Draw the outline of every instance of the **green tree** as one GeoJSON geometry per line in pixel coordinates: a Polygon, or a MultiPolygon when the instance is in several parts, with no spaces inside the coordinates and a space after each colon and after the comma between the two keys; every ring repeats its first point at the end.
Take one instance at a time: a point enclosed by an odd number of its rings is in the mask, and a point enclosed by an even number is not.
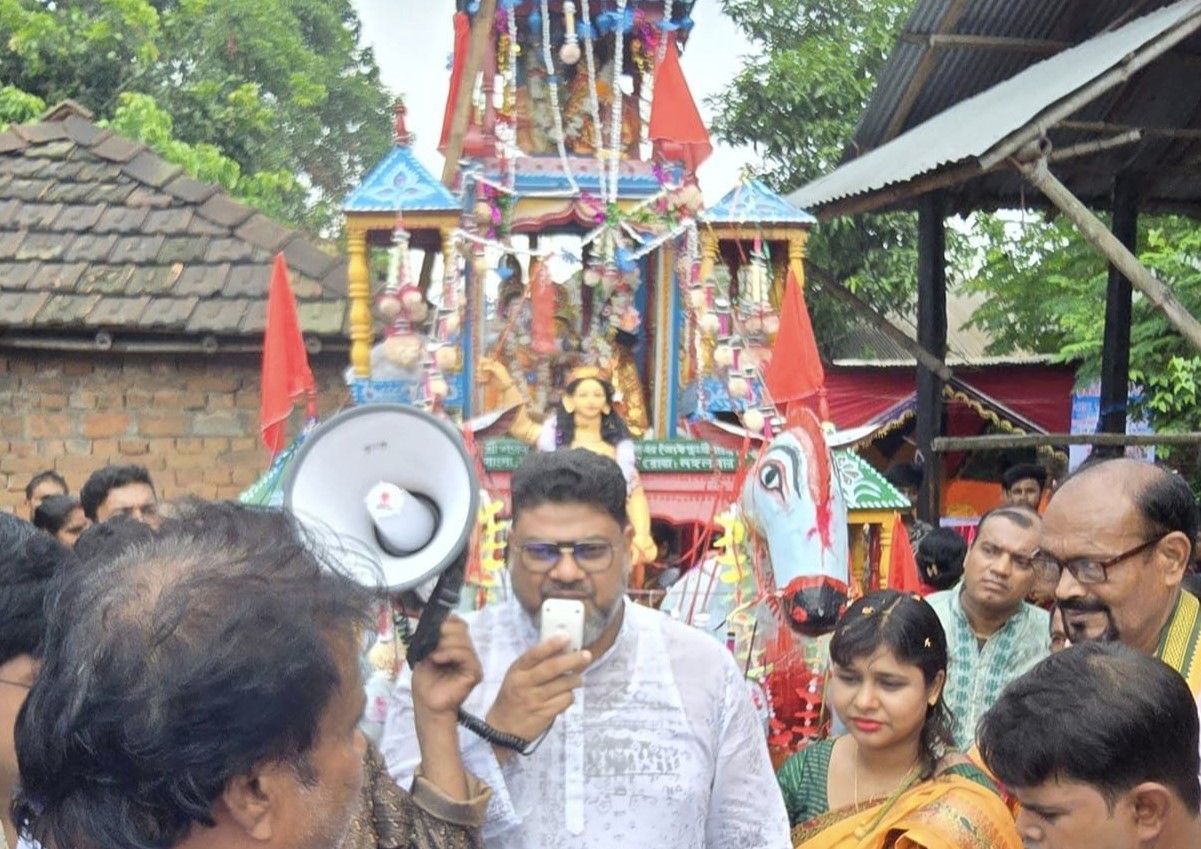
{"type": "Polygon", "coordinates": [[[360,45],[360,25],[350,0],[60,0],[52,4],[34,0],[0,0],[0,77],[8,86],[0,91],[0,123],[29,119],[33,106],[73,98],[122,131],[143,140],[165,156],[278,216],[316,232],[333,225],[341,199],[390,145],[389,94],[382,86],[373,53],[360,45]]]}
{"type": "MultiPolygon", "coordinates": [[[[727,142],[752,145],[764,159],[765,171],[759,176],[777,191],[786,192],[836,168],[874,89],[876,76],[888,57],[913,0],[721,0],[723,9],[760,49],[760,53],[746,58],[740,71],[709,104],[715,108],[714,133],[727,142]]],[[[912,307],[916,286],[916,215],[904,214],[856,216],[821,224],[809,242],[809,257],[817,278],[836,279],[856,291],[879,310],[905,312],[912,307]]],[[[839,337],[846,325],[844,306],[821,293],[810,302],[818,338],[827,342],[839,337]]]]}
{"type": "MultiPolygon", "coordinates": [[[[975,242],[977,272],[965,287],[988,296],[972,320],[993,336],[992,353],[1006,354],[1021,350],[1053,354],[1059,361],[1079,363],[1079,375],[1084,382],[1097,379],[1100,373],[1108,271],[1104,260],[1062,217],[1050,221],[1035,212],[1019,219],[1015,216],[982,216],[976,225],[982,237],[975,242]]],[[[1197,431],[1201,425],[1201,356],[1142,295],[1135,291],[1132,311],[1130,377],[1143,391],[1134,408],[1160,432],[1197,431]]],[[[1201,315],[1201,229],[1194,220],[1172,216],[1145,217],[1139,223],[1138,258],[1168,285],[1191,313],[1201,315]]],[[[1199,480],[1196,451],[1162,450],[1161,454],[1199,480]]]]}

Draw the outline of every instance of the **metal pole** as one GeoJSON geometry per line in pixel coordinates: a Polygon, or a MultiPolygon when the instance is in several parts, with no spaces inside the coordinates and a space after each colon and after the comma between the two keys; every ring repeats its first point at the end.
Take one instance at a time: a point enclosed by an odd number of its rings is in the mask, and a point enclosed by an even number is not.
{"type": "MultiPolygon", "coordinates": [[[[941,193],[931,193],[921,198],[919,211],[918,314],[918,345],[940,361],[945,361],[947,328],[946,314],[945,239],[945,203],[941,193]]],[[[941,435],[943,414],[943,380],[919,359],[916,375],[916,433],[918,448],[924,460],[924,476],[918,507],[919,517],[933,524],[937,524],[941,511],[941,461],[932,449],[933,440],[941,435]]]]}

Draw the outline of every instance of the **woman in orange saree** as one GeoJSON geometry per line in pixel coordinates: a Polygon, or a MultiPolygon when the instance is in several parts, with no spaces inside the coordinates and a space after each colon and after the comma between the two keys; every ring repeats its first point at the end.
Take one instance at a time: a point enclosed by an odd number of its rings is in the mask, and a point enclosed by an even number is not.
{"type": "Polygon", "coordinates": [[[1022,849],[1012,816],[989,778],[951,747],[949,715],[941,696],[947,665],[946,638],[935,612],[920,597],[890,590],[871,593],[852,605],[840,620],[830,644],[833,671],[828,699],[849,731],[848,735],[812,744],[781,765],[778,777],[793,828],[793,845],[799,849],[1022,849]]]}

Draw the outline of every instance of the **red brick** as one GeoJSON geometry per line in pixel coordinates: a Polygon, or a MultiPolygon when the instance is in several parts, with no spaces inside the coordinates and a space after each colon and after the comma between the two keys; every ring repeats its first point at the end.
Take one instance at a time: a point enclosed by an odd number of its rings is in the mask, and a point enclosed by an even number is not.
{"type": "Polygon", "coordinates": [[[209,393],[206,397],[206,401],[205,405],[207,409],[233,409],[235,406],[235,393],[229,392],[224,393],[209,393]]]}
{"type": "Polygon", "coordinates": [[[254,483],[260,477],[261,473],[258,469],[248,466],[232,467],[230,471],[232,485],[239,488],[239,492],[254,483]]]}
{"type": "Polygon", "coordinates": [[[151,410],[155,409],[155,405],[153,401],[154,394],[148,390],[140,388],[129,388],[124,391],[124,406],[129,409],[136,410],[151,410]]]}
{"type": "Polygon", "coordinates": [[[0,436],[11,438],[15,437],[19,438],[25,435],[25,417],[14,415],[0,415],[0,436]]]}
{"type": "Polygon", "coordinates": [[[168,465],[171,469],[184,469],[188,470],[195,469],[205,470],[214,468],[216,464],[212,456],[204,453],[177,453],[170,458],[168,465]]]}
{"type": "Polygon", "coordinates": [[[234,392],[242,387],[243,380],[234,374],[210,374],[199,376],[192,376],[187,378],[185,387],[188,392],[234,392]]]}
{"type": "Polygon", "coordinates": [[[260,448],[261,443],[258,438],[250,437],[245,437],[241,438],[231,438],[229,441],[229,448],[233,451],[254,451],[260,448]]]}
{"type": "Polygon", "coordinates": [[[189,424],[187,416],[182,413],[168,413],[156,412],[139,414],[137,425],[137,435],[158,437],[165,436],[185,436],[189,431],[189,424]]]}
{"type": "Polygon", "coordinates": [[[178,455],[191,455],[203,453],[205,449],[203,438],[191,437],[189,438],[179,438],[174,441],[175,450],[178,455]]]}
{"type": "Polygon", "coordinates": [[[124,413],[113,413],[95,413],[84,416],[83,434],[90,438],[114,437],[125,434],[129,429],[131,422],[130,416],[124,413]]]}
{"type": "Polygon", "coordinates": [[[22,358],[10,360],[9,371],[12,374],[24,377],[28,377],[37,374],[38,370],[38,364],[36,361],[22,358]]]}
{"type": "Polygon", "coordinates": [[[232,479],[230,469],[208,469],[203,472],[203,479],[206,484],[211,484],[219,486],[230,486],[232,479]]]}
{"type": "Polygon", "coordinates": [[[25,484],[20,482],[22,478],[27,481],[32,475],[53,465],[52,459],[39,454],[31,456],[23,457],[12,455],[5,457],[0,457],[0,471],[16,476],[21,486],[25,484]]]}
{"type": "Polygon", "coordinates": [[[118,442],[118,449],[119,453],[125,456],[141,456],[149,453],[149,441],[138,439],[123,439],[118,442]]]}
{"type": "Polygon", "coordinates": [[[91,444],[89,453],[97,457],[106,459],[115,457],[119,451],[117,439],[96,439],[91,444]]]}
{"type": "Polygon", "coordinates": [[[203,482],[204,472],[196,467],[195,469],[175,469],[171,471],[175,484],[186,492],[197,495],[196,488],[200,486],[203,482]]]}
{"type": "Polygon", "coordinates": [[[67,455],[56,458],[54,464],[55,470],[67,477],[72,479],[83,480],[99,467],[105,465],[104,459],[89,456],[67,455]]]}
{"type": "Polygon", "coordinates": [[[256,389],[238,391],[235,395],[235,406],[244,409],[251,409],[258,410],[261,404],[261,393],[256,389]]]}
{"type": "Polygon", "coordinates": [[[204,437],[203,442],[204,450],[209,453],[218,456],[230,449],[230,439],[223,437],[204,437]]]}
{"type": "Polygon", "coordinates": [[[25,417],[26,429],[28,436],[35,439],[56,438],[64,438],[74,433],[72,417],[58,413],[32,413],[25,417]]]}
{"type": "Polygon", "coordinates": [[[95,369],[95,363],[89,359],[83,358],[76,358],[63,361],[62,366],[63,375],[89,375],[93,373],[95,369]]]}
{"type": "Polygon", "coordinates": [[[68,406],[68,396],[60,393],[39,393],[35,399],[36,406],[49,410],[62,410],[68,406]]]}

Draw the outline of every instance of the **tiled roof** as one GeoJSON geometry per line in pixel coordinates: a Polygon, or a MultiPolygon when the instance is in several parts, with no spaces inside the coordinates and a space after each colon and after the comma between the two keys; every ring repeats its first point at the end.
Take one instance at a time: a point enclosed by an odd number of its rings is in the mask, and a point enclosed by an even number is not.
{"type": "Polygon", "coordinates": [[[266,301],[274,254],[282,249],[288,263],[303,331],[320,336],[341,336],[346,324],[347,262],[210,185],[193,179],[140,144],[100,128],[74,113],[61,120],[15,126],[0,135],[0,331],[70,332],[103,330],[180,335],[258,336],[264,331],[266,301]]]}

